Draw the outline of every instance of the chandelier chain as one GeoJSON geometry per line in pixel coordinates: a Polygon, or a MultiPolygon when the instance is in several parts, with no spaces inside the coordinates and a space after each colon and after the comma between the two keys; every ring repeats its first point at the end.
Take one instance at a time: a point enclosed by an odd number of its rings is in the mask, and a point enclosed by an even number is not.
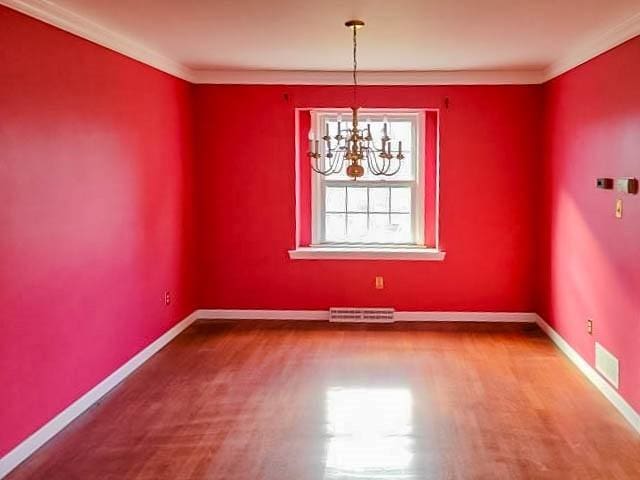
{"type": "Polygon", "coordinates": [[[357,33],[357,28],[354,24],[353,29],[353,105],[355,106],[357,102],[356,91],[357,93],[357,33]]]}
{"type": "Polygon", "coordinates": [[[377,142],[372,133],[370,120],[365,121],[366,126],[362,126],[358,120],[359,105],[357,101],[358,73],[357,50],[357,29],[364,26],[364,22],[360,20],[350,20],[344,25],[353,29],[353,69],[352,73],[353,83],[353,103],[351,107],[351,120],[345,127],[342,123],[342,115],[338,114],[336,120],[337,128],[333,136],[330,131],[330,123],[325,121],[320,129],[316,130],[312,129],[309,133],[309,150],[307,154],[311,159],[311,167],[314,172],[323,175],[331,175],[343,172],[348,177],[354,180],[365,175],[365,163],[368,168],[368,172],[373,175],[390,177],[396,175],[400,170],[404,157],[401,140],[397,143],[397,147],[392,150],[388,119],[383,117],[381,136],[377,142]]]}

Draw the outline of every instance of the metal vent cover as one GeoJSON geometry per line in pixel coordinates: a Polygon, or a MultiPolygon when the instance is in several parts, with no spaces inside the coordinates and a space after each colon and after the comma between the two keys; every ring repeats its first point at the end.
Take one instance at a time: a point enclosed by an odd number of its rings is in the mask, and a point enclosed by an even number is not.
{"type": "Polygon", "coordinates": [[[329,318],[330,322],[353,322],[376,323],[390,323],[394,322],[394,308],[357,308],[333,307],[329,309],[329,318]]]}

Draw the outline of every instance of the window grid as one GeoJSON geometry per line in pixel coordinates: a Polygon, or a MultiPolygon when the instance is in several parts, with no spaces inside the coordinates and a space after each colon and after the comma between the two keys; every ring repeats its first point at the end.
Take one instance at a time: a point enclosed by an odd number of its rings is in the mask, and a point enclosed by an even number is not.
{"type": "MultiPolygon", "coordinates": [[[[349,238],[349,220],[350,216],[357,216],[361,215],[366,216],[366,224],[368,232],[373,228],[371,215],[386,215],[388,224],[392,224],[392,215],[412,216],[412,198],[413,194],[410,182],[399,182],[400,184],[392,186],[347,186],[340,184],[343,182],[327,182],[324,198],[325,204],[325,214],[335,214],[344,215],[344,226],[345,236],[349,238]],[[344,198],[342,209],[334,208],[329,208],[326,204],[328,201],[328,188],[336,190],[342,190],[344,198]],[[354,209],[350,204],[350,197],[349,193],[356,190],[366,190],[366,205],[364,209],[354,209]],[[394,194],[394,190],[403,190],[408,190],[409,198],[408,207],[404,209],[400,208],[393,208],[393,202],[395,197],[398,193],[394,194]],[[386,190],[387,193],[385,201],[386,205],[384,209],[372,207],[372,192],[375,190],[379,191],[386,190]]],[[[347,241],[344,243],[351,243],[347,241]]]]}
{"type": "MultiPolygon", "coordinates": [[[[359,245],[424,245],[423,229],[424,187],[420,179],[422,175],[422,155],[418,153],[423,144],[424,111],[403,112],[380,111],[366,115],[374,122],[379,121],[383,115],[388,116],[391,124],[398,122],[406,122],[410,124],[411,142],[403,142],[403,150],[411,160],[410,178],[384,178],[360,179],[355,186],[353,180],[315,176],[312,189],[315,190],[313,211],[314,219],[313,239],[315,244],[336,245],[344,244],[359,245]],[[366,188],[366,210],[350,210],[348,189],[366,188]],[[344,200],[341,197],[342,209],[335,204],[331,208],[327,205],[328,191],[331,187],[343,189],[344,200]],[[386,206],[385,210],[372,206],[372,190],[383,189],[387,190],[386,206]],[[393,188],[406,188],[403,209],[393,209],[393,188]],[[333,222],[333,236],[328,230],[328,220],[333,222]],[[344,225],[335,230],[336,226],[342,223],[338,215],[344,215],[344,225]],[[372,218],[372,215],[386,215],[386,222],[382,221],[380,216],[372,218]],[[355,219],[356,214],[366,216],[366,225],[362,218],[355,219]],[[351,224],[353,236],[348,231],[351,224]]],[[[326,123],[335,121],[336,112],[312,112],[312,126],[318,134],[324,132],[326,123]]]]}

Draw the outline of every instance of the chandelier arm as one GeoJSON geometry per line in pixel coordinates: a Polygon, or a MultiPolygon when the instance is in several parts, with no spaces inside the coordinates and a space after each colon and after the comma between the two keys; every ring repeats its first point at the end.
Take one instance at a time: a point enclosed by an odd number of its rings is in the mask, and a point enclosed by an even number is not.
{"type": "Polygon", "coordinates": [[[376,152],[381,153],[386,151],[386,150],[385,146],[387,142],[381,141],[380,146],[380,147],[377,146],[374,138],[371,141],[371,145],[376,152]]]}
{"type": "Polygon", "coordinates": [[[394,171],[383,173],[382,175],[390,177],[396,175],[399,171],[401,167],[401,161],[398,160],[397,162],[397,166],[394,171]]]}
{"type": "Polygon", "coordinates": [[[344,153],[341,155],[337,156],[335,167],[333,171],[334,174],[338,173],[343,169],[344,165],[344,153]]]}
{"type": "Polygon", "coordinates": [[[384,158],[384,168],[381,169],[380,175],[387,176],[389,177],[397,174],[400,169],[402,164],[401,160],[394,157],[384,158]],[[396,168],[392,170],[391,169],[394,159],[396,163],[396,168]]]}
{"type": "Polygon", "coordinates": [[[393,157],[383,157],[383,166],[380,170],[380,175],[387,176],[392,176],[389,173],[393,160],[393,157]]]}
{"type": "MultiPolygon", "coordinates": [[[[389,160],[386,156],[378,155],[375,157],[376,161],[376,165],[379,165],[378,162],[378,158],[382,160],[382,165],[381,167],[379,166],[378,169],[383,172],[389,169],[389,160]]],[[[384,153],[386,152],[381,152],[384,153]]]]}
{"type": "Polygon", "coordinates": [[[344,157],[344,153],[337,153],[331,166],[331,174],[335,174],[339,172],[341,170],[343,162],[344,157]]]}
{"type": "Polygon", "coordinates": [[[320,174],[325,176],[330,175],[340,170],[337,168],[340,163],[337,153],[329,157],[323,154],[321,155],[317,153],[311,156],[311,167],[313,171],[320,174]],[[329,158],[329,165],[327,168],[326,162],[329,158]],[[322,167],[319,166],[319,161],[322,160],[322,167]]]}
{"type": "Polygon", "coordinates": [[[321,175],[325,176],[329,174],[329,171],[327,171],[319,169],[316,165],[317,162],[313,161],[312,161],[310,166],[313,171],[321,175]]]}
{"type": "Polygon", "coordinates": [[[372,160],[372,156],[371,154],[367,156],[367,165],[371,174],[376,175],[378,174],[378,171],[376,167],[375,168],[374,160],[372,160]]]}
{"type": "Polygon", "coordinates": [[[367,164],[372,174],[376,175],[380,175],[382,171],[382,167],[378,164],[377,157],[375,153],[370,151],[367,156],[367,164]]]}
{"type": "Polygon", "coordinates": [[[312,157],[311,159],[310,166],[314,172],[325,176],[331,173],[329,169],[323,169],[318,166],[318,161],[321,157],[312,157]]]}

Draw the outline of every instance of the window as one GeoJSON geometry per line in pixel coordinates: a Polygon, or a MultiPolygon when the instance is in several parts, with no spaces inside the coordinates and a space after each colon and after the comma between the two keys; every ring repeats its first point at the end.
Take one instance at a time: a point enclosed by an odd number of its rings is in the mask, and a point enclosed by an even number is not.
{"type": "Polygon", "coordinates": [[[381,260],[442,261],[446,257],[439,241],[439,233],[440,111],[434,108],[410,109],[360,109],[360,124],[369,123],[373,134],[380,132],[386,116],[395,145],[401,140],[404,157],[399,173],[390,177],[372,175],[365,165],[365,175],[354,182],[343,172],[326,177],[312,172],[308,155],[308,136],[310,129],[317,139],[325,135],[327,126],[335,136],[338,116],[349,126],[350,110],[335,108],[296,108],[296,172],[295,248],[289,251],[289,257],[294,260],[381,260]]]}
{"type": "MultiPolygon", "coordinates": [[[[369,123],[373,132],[381,131],[384,118],[388,122],[393,144],[402,141],[404,157],[400,171],[392,177],[375,176],[366,169],[365,175],[356,181],[349,179],[344,172],[326,177],[321,175],[313,174],[312,187],[312,245],[325,247],[356,246],[399,247],[424,246],[424,111],[409,111],[395,112],[376,110],[360,112],[360,117],[365,123],[369,123]]],[[[319,139],[327,127],[332,132],[336,132],[338,111],[313,111],[311,115],[311,127],[319,139]]]]}

